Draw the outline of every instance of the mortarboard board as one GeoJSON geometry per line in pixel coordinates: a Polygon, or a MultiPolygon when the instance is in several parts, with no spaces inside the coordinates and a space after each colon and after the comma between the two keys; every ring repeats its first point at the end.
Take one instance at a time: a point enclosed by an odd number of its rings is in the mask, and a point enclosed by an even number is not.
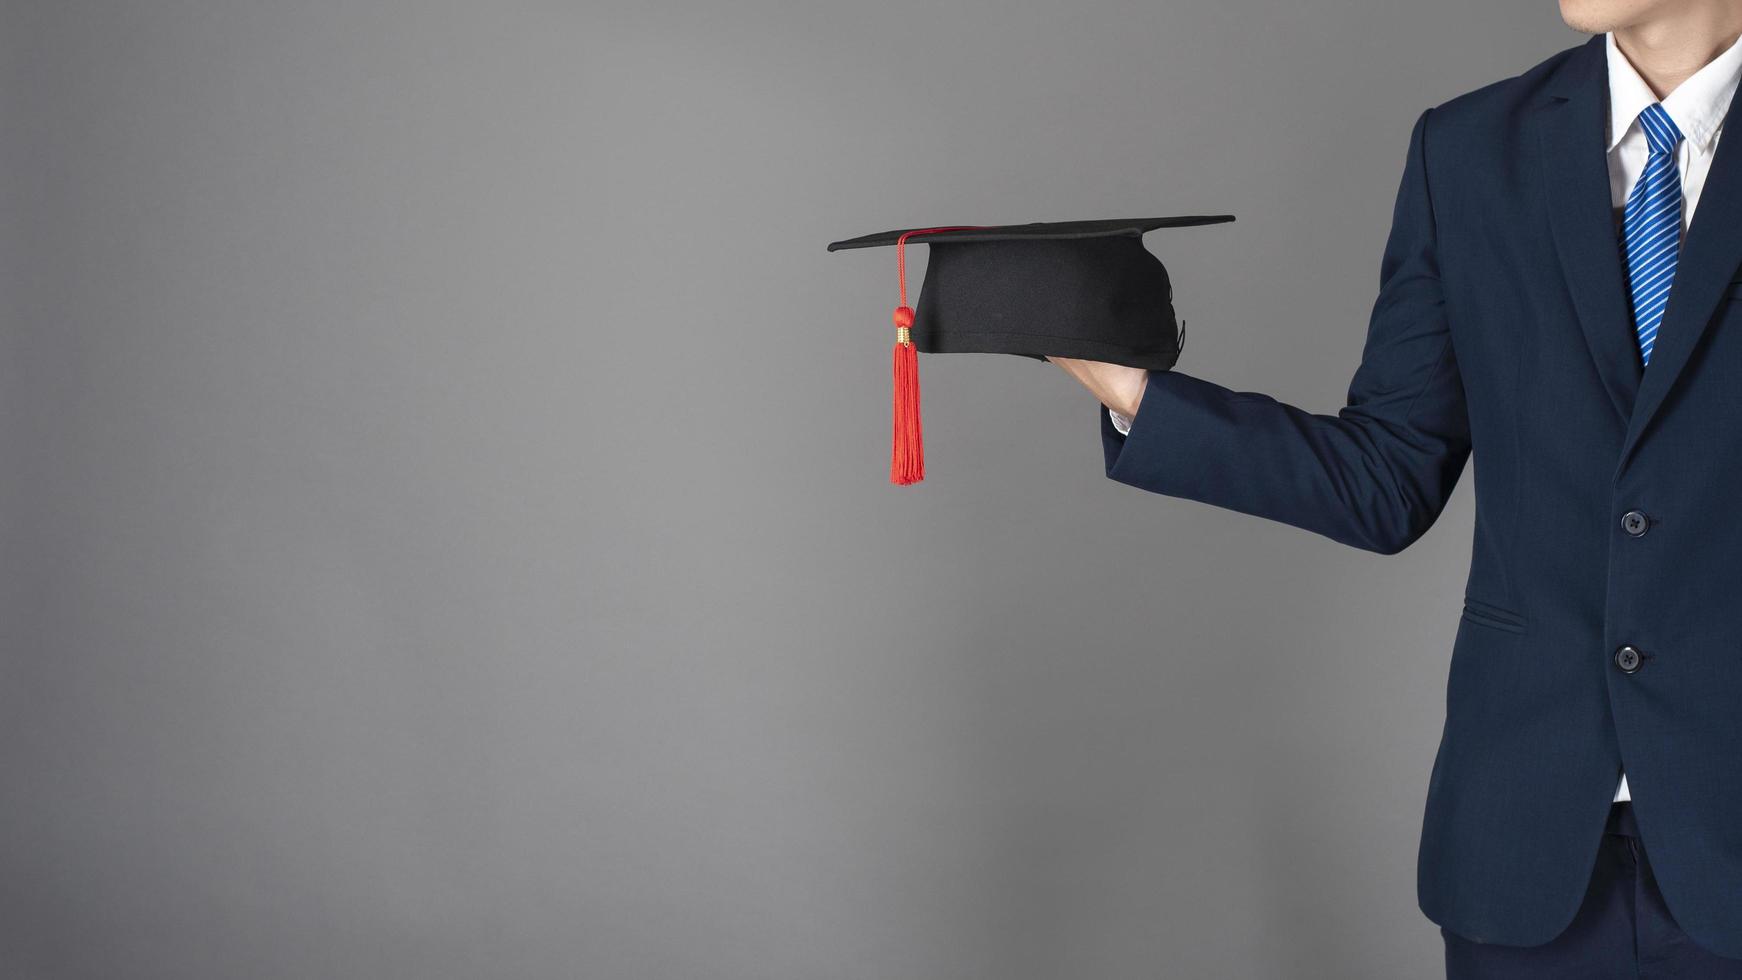
{"type": "Polygon", "coordinates": [[[901,302],[892,316],[898,333],[894,353],[894,425],[890,480],[903,486],[924,479],[924,463],[919,410],[916,352],[977,352],[1084,358],[1158,370],[1172,368],[1179,355],[1178,322],[1173,309],[1171,281],[1163,264],[1142,245],[1141,236],[1150,230],[1230,222],[1233,215],[1191,215],[1167,217],[894,230],[831,243],[828,251],[893,245],[896,249],[901,302]],[[910,241],[932,246],[917,309],[907,306],[904,246],[910,241]]]}

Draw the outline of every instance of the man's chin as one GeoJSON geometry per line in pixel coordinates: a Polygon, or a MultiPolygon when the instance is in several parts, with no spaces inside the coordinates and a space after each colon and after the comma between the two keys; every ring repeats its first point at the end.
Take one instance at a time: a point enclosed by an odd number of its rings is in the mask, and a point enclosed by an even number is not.
{"type": "Polygon", "coordinates": [[[1632,9],[1645,5],[1635,0],[1628,2],[1617,2],[1613,0],[1560,0],[1559,6],[1563,21],[1574,30],[1589,34],[1599,34],[1609,32],[1623,25],[1632,9]]]}

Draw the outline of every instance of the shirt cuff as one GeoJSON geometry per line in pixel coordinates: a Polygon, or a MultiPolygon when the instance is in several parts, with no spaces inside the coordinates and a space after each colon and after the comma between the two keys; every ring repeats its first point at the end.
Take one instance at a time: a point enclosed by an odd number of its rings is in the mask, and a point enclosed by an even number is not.
{"type": "Polygon", "coordinates": [[[1133,420],[1109,408],[1107,411],[1113,426],[1120,435],[1129,435],[1133,420]]]}

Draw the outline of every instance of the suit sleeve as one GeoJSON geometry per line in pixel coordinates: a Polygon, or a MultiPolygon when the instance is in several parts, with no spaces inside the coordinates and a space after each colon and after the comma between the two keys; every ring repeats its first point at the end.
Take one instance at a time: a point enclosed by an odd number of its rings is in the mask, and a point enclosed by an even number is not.
{"type": "Polygon", "coordinates": [[[1356,547],[1387,554],[1402,550],[1424,534],[1441,512],[1469,456],[1470,436],[1463,388],[1449,333],[1435,248],[1435,229],[1425,163],[1428,112],[1416,121],[1381,267],[1381,287],[1371,315],[1361,362],[1351,381],[1345,406],[1334,415],[1313,414],[1257,393],[1237,392],[1178,372],[1152,372],[1129,435],[1121,435],[1102,411],[1101,424],[1108,477],[1145,490],[1198,501],[1296,526],[1356,547]]]}

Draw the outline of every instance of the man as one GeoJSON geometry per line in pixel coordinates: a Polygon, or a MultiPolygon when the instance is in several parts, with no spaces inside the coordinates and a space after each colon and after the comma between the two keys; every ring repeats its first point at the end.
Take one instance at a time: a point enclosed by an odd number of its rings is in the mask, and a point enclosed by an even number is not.
{"type": "Polygon", "coordinates": [[[1394,553],[1417,539],[1437,517],[1472,451],[1478,458],[1473,559],[1452,656],[1445,727],[1429,783],[1418,865],[1418,903],[1443,930],[1450,978],[1742,977],[1742,495],[1742,134],[1722,139],[1742,68],[1742,0],[1561,0],[1565,21],[1598,36],[1527,71],[1424,112],[1413,130],[1363,357],[1338,415],[1318,415],[1179,374],[1056,358],[1102,402],[1107,474],[1120,482],[1292,524],[1371,551],[1394,553]]]}

